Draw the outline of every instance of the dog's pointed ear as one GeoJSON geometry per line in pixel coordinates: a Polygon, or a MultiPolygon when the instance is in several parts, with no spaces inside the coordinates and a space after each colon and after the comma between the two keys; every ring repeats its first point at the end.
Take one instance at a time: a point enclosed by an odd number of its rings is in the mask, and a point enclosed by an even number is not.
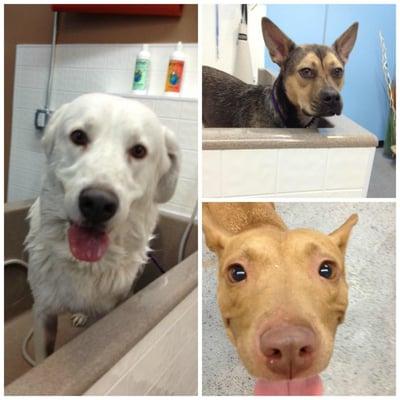
{"type": "Polygon", "coordinates": [[[345,253],[348,241],[349,238],[353,227],[357,224],[358,220],[358,215],[356,214],[352,214],[346,221],[346,222],[337,229],[330,234],[329,236],[339,248],[343,254],[345,253]]]}
{"type": "Polygon", "coordinates": [[[213,212],[213,207],[218,207],[218,203],[203,203],[202,208],[202,217],[203,229],[205,236],[207,247],[212,251],[218,255],[225,247],[227,241],[230,235],[218,222],[218,220],[213,212]]]}
{"type": "Polygon", "coordinates": [[[41,141],[43,146],[46,157],[49,158],[52,153],[54,148],[55,142],[56,131],[59,126],[59,122],[65,111],[69,103],[66,103],[60,107],[51,115],[46,127],[41,141]]]}
{"type": "Polygon", "coordinates": [[[263,17],[262,20],[262,31],[264,39],[265,44],[269,51],[272,61],[281,66],[282,66],[287,59],[290,52],[296,47],[295,43],[282,32],[269,18],[263,17]]]}
{"type": "Polygon", "coordinates": [[[332,46],[335,50],[342,62],[347,63],[349,55],[353,48],[357,37],[358,27],[358,22],[355,22],[337,39],[332,46]]]}
{"type": "Polygon", "coordinates": [[[165,151],[163,164],[167,166],[166,172],[163,173],[157,184],[155,196],[155,201],[158,203],[164,203],[170,200],[175,191],[181,165],[181,153],[175,134],[169,129],[162,126],[165,145],[165,151]]]}

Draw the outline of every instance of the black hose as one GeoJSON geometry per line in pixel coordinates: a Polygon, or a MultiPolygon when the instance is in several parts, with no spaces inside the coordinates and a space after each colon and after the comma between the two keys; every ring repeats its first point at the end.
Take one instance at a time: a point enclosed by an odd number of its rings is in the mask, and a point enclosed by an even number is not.
{"type": "Polygon", "coordinates": [[[247,4],[242,4],[241,7],[242,20],[247,26],[248,22],[248,11],[247,4]]]}
{"type": "Polygon", "coordinates": [[[156,266],[163,275],[166,271],[163,268],[159,263],[155,257],[150,254],[149,257],[151,260],[156,266]]]}

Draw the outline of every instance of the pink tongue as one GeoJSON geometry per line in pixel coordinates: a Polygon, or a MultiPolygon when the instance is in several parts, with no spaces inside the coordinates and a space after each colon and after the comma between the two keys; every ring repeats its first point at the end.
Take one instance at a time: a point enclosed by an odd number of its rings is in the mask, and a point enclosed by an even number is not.
{"type": "Polygon", "coordinates": [[[277,395],[296,395],[300,396],[315,395],[323,395],[323,386],[321,378],[317,375],[312,377],[303,379],[284,380],[278,381],[270,381],[263,379],[257,379],[254,394],[257,395],[264,395],[268,396],[277,395]]]}
{"type": "Polygon", "coordinates": [[[82,261],[95,262],[101,259],[108,248],[109,242],[108,235],[104,232],[89,228],[81,227],[73,223],[68,230],[68,237],[70,249],[75,258],[82,261]]]}

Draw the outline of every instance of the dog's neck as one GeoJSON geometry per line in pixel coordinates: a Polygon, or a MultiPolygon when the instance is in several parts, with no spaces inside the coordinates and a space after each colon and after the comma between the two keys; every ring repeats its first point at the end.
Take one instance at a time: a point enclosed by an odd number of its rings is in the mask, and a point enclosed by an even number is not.
{"type": "Polygon", "coordinates": [[[282,74],[279,74],[274,83],[272,88],[271,95],[271,99],[276,113],[278,117],[281,121],[284,127],[291,128],[308,128],[314,123],[315,117],[311,117],[305,114],[292,103],[287,96],[284,86],[283,81],[282,74]]]}

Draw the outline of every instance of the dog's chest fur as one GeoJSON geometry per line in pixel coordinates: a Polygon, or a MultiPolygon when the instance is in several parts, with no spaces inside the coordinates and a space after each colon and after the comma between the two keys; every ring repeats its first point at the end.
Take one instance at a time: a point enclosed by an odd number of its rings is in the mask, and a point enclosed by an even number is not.
{"type": "Polygon", "coordinates": [[[39,198],[32,207],[30,212],[31,228],[26,242],[29,253],[29,266],[28,277],[36,302],[43,309],[35,311],[56,314],[64,312],[78,312],[90,315],[104,314],[113,308],[119,302],[127,297],[134,281],[138,276],[146,260],[147,245],[155,226],[157,217],[157,207],[149,204],[144,224],[127,221],[125,229],[121,230],[118,237],[114,237],[107,252],[101,261],[96,263],[89,263],[79,262],[73,258],[70,252],[66,235],[67,226],[65,222],[55,224],[46,220],[46,216],[40,209],[39,198]]]}

